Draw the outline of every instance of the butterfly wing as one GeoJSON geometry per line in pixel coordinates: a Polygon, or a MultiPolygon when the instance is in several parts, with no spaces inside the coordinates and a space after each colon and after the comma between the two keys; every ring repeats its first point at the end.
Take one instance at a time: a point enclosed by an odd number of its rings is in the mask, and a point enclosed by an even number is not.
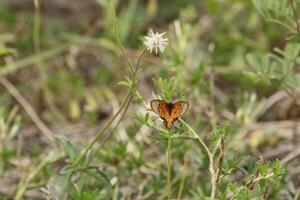
{"type": "Polygon", "coordinates": [[[172,127],[172,123],[175,121],[183,114],[187,111],[189,107],[189,103],[186,101],[180,101],[173,103],[175,104],[164,102],[166,101],[160,100],[152,100],[150,103],[152,111],[156,113],[158,115],[166,122],[167,128],[171,128],[172,127]]]}
{"type": "Polygon", "coordinates": [[[150,103],[152,111],[158,115],[164,120],[166,120],[168,115],[167,105],[168,103],[162,100],[152,100],[150,103]]]}
{"type": "Polygon", "coordinates": [[[175,121],[183,114],[187,111],[189,107],[189,103],[186,101],[177,101],[179,102],[175,102],[172,107],[172,111],[170,117],[170,122],[174,122],[175,121]]]}
{"type": "Polygon", "coordinates": [[[180,115],[184,114],[189,108],[189,103],[186,101],[179,101],[175,103],[174,104],[175,107],[179,107],[179,111],[180,115]]]}

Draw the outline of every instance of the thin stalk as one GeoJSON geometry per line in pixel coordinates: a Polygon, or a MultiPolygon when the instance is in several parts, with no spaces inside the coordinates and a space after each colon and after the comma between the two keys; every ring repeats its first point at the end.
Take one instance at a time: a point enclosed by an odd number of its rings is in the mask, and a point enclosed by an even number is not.
{"type": "MultiPolygon", "coordinates": [[[[215,100],[215,68],[214,64],[210,61],[210,72],[209,76],[210,92],[210,108],[211,120],[211,124],[212,128],[215,128],[216,122],[216,117],[215,100]]],[[[208,45],[208,53],[211,54],[214,52],[215,47],[214,43],[212,43],[208,45]]]]}
{"type": "Polygon", "coordinates": [[[216,122],[216,117],[215,100],[215,69],[213,64],[211,64],[210,77],[209,75],[210,91],[211,89],[210,94],[211,92],[210,96],[210,100],[211,116],[211,124],[212,128],[215,128],[216,122]]]}
{"type": "Polygon", "coordinates": [[[209,199],[214,200],[215,200],[215,198],[217,190],[217,177],[214,167],[214,162],[213,157],[209,157],[209,161],[210,165],[209,167],[211,175],[211,182],[212,186],[211,193],[211,198],[209,199]]]}
{"type": "Polygon", "coordinates": [[[115,1],[113,0],[111,0],[111,8],[112,12],[113,28],[115,29],[113,29],[116,41],[124,56],[125,60],[129,67],[131,71],[132,75],[133,78],[134,74],[134,68],[130,61],[124,48],[122,44],[118,33],[117,18],[115,8],[115,1]]]}
{"type": "Polygon", "coordinates": [[[185,183],[185,181],[187,173],[187,167],[188,161],[186,156],[184,156],[183,170],[180,182],[179,190],[178,192],[177,199],[179,199],[180,200],[182,196],[183,191],[185,183]]]}
{"type": "MultiPolygon", "coordinates": [[[[101,149],[101,148],[108,140],[112,134],[117,128],[123,119],[125,115],[126,114],[131,102],[133,96],[133,92],[135,91],[131,91],[129,97],[127,104],[125,106],[124,110],[119,119],[114,127],[106,136],[101,142],[97,148],[97,149],[101,149]]],[[[134,74],[134,78],[135,80],[133,80],[132,84],[134,87],[134,88],[136,87],[135,83],[137,79],[136,80],[137,73],[138,68],[139,70],[139,66],[141,59],[146,51],[146,49],[144,49],[142,53],[139,57],[139,58],[135,67],[134,74]]],[[[93,156],[90,157],[93,158],[93,156]]],[[[97,139],[98,141],[98,138],[97,139]]]]}
{"type": "Polygon", "coordinates": [[[144,48],[144,49],[138,59],[137,63],[135,67],[135,72],[134,70],[135,74],[134,72],[135,76],[139,68],[141,60],[147,50],[147,48],[144,48]]]}
{"type": "MultiPolygon", "coordinates": [[[[41,22],[40,8],[40,4],[39,0],[33,0],[34,2],[34,12],[35,16],[34,16],[33,35],[33,44],[35,53],[39,53],[40,51],[40,40],[41,22]]],[[[46,81],[47,77],[45,69],[45,65],[39,59],[36,64],[38,68],[40,76],[41,76],[42,88],[46,90],[46,81]]]]}
{"type": "Polygon", "coordinates": [[[28,186],[32,179],[34,179],[37,174],[42,170],[42,168],[50,162],[59,158],[59,156],[56,156],[55,153],[51,152],[50,152],[47,157],[44,158],[30,173],[26,178],[25,180],[20,182],[19,185],[18,189],[15,196],[15,199],[18,200],[22,199],[23,196],[28,186]]]}
{"type": "Polygon", "coordinates": [[[257,178],[256,177],[253,181],[253,183],[255,183],[261,180],[270,178],[274,176],[274,175],[273,171],[272,173],[269,173],[269,174],[265,176],[261,176],[257,178]]]}
{"type": "Polygon", "coordinates": [[[264,192],[263,197],[264,200],[267,200],[269,195],[269,186],[267,186],[264,192]]]}
{"type": "MultiPolygon", "coordinates": [[[[120,118],[113,129],[107,135],[102,141],[100,145],[100,148],[103,144],[107,143],[106,142],[109,138],[111,134],[112,133],[113,133],[120,123],[125,115],[131,102],[136,86],[137,77],[137,71],[139,68],[141,60],[144,55],[146,51],[146,48],[145,48],[139,57],[133,72],[133,75],[131,85],[129,91],[127,95],[121,104],[121,105],[118,110],[115,114],[111,119],[105,126],[94,138],[90,144],[86,147],[84,151],[81,155],[76,161],[75,163],[77,164],[87,153],[95,144],[100,138],[112,124],[119,115],[121,114],[121,116],[120,118]],[[123,109],[125,111],[122,113],[123,109]]],[[[123,55],[126,56],[126,54],[123,55]]]]}
{"type": "Polygon", "coordinates": [[[44,135],[50,142],[51,145],[55,146],[55,144],[52,131],[48,128],[42,120],[41,120],[36,112],[29,102],[25,99],[17,89],[9,80],[2,76],[0,76],[0,84],[4,86],[9,93],[14,97],[23,108],[32,120],[41,131],[44,135]]]}
{"type": "MultiPolygon", "coordinates": [[[[66,119],[55,105],[52,98],[49,95],[50,93],[47,82],[47,73],[45,69],[46,67],[42,60],[37,60],[36,66],[38,68],[41,79],[41,87],[42,87],[46,102],[49,104],[49,107],[57,117],[60,121],[66,122],[66,119]]],[[[33,44],[35,53],[40,53],[40,47],[41,23],[41,17],[40,0],[33,0],[34,2],[34,16],[33,35],[33,44]]]]}
{"type": "MultiPolygon", "coordinates": [[[[120,118],[121,119],[122,119],[126,112],[130,104],[136,85],[136,78],[137,72],[141,59],[147,50],[145,48],[140,56],[134,69],[121,42],[118,34],[117,23],[117,19],[116,15],[115,10],[114,0],[112,0],[111,3],[111,7],[113,15],[114,31],[115,36],[118,45],[121,50],[126,62],[128,65],[130,69],[131,73],[131,85],[129,91],[127,95],[121,104],[119,108],[115,114],[107,123],[101,131],[96,135],[92,141],[85,149],[75,162],[77,164],[87,153],[95,144],[99,139],[108,129],[119,115],[120,115],[123,110],[125,110],[125,111],[120,118]]],[[[113,131],[111,131],[102,143],[101,145],[105,143],[108,139],[112,132],[113,131]]],[[[121,120],[120,120],[119,120],[116,125],[113,129],[114,130],[117,128],[121,120]]]]}
{"type": "Polygon", "coordinates": [[[211,200],[214,200],[216,196],[217,190],[217,184],[218,184],[221,173],[224,157],[224,138],[221,138],[219,143],[220,145],[220,157],[218,163],[217,170],[214,169],[214,159],[210,160],[210,167],[212,171],[211,172],[211,182],[212,186],[211,195],[211,200]]]}
{"type": "Polygon", "coordinates": [[[168,195],[168,199],[171,199],[172,197],[172,191],[171,174],[171,159],[172,153],[171,155],[172,151],[171,153],[172,147],[172,135],[171,131],[169,131],[168,138],[168,142],[167,159],[167,179],[168,195]]]}
{"type": "MultiPolygon", "coordinates": [[[[101,141],[99,145],[95,148],[97,149],[101,149],[103,145],[107,142],[110,137],[115,131],[116,130],[123,119],[130,105],[130,103],[132,99],[132,95],[130,95],[130,97],[125,107],[123,112],[119,118],[119,119],[116,123],[116,125],[112,128],[110,132],[107,133],[101,141]]],[[[94,156],[95,154],[91,156],[90,161],[94,156]]]]}
{"type": "Polygon", "coordinates": [[[119,108],[115,114],[107,123],[104,127],[93,139],[91,143],[84,149],[83,153],[79,156],[75,162],[77,164],[87,153],[94,145],[106,130],[110,127],[113,122],[118,116],[126,105],[130,97],[133,90],[133,83],[130,88],[129,92],[121,104],[119,108]]]}
{"type": "Polygon", "coordinates": [[[40,48],[40,31],[41,21],[40,8],[40,4],[39,0],[34,0],[34,13],[35,17],[34,18],[33,35],[33,39],[34,47],[36,52],[39,52],[40,48]]]}
{"type": "Polygon", "coordinates": [[[224,155],[224,140],[223,137],[219,143],[221,146],[221,153],[219,161],[219,163],[217,171],[215,169],[214,164],[215,166],[214,159],[214,155],[215,153],[212,154],[207,146],[199,136],[193,129],[192,127],[183,120],[181,119],[179,119],[191,132],[194,136],[199,142],[207,154],[209,161],[209,170],[211,178],[211,183],[212,187],[211,191],[211,195],[210,199],[213,200],[215,200],[217,191],[217,184],[219,180],[220,175],[223,161],[224,155]]]}
{"type": "Polygon", "coordinates": [[[220,155],[220,156],[218,164],[217,175],[216,183],[220,182],[219,181],[220,176],[221,174],[222,168],[224,157],[224,138],[221,138],[220,143],[221,143],[220,152],[221,150],[220,155]]]}
{"type": "Polygon", "coordinates": [[[209,149],[202,139],[200,138],[198,134],[194,131],[192,127],[183,120],[181,119],[178,120],[181,121],[191,132],[194,136],[199,142],[205,151],[207,155],[209,158],[213,156],[212,155],[209,149]]]}

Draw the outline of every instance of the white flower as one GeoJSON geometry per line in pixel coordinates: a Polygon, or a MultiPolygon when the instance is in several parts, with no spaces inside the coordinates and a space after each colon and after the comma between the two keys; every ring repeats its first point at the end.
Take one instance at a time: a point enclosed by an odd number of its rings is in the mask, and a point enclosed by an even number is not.
{"type": "Polygon", "coordinates": [[[161,33],[159,34],[158,32],[154,33],[152,29],[149,29],[149,31],[148,36],[145,36],[144,44],[149,52],[152,53],[152,50],[155,49],[155,52],[157,55],[158,51],[158,50],[163,53],[165,49],[168,44],[168,38],[163,38],[163,36],[166,32],[161,33]]]}

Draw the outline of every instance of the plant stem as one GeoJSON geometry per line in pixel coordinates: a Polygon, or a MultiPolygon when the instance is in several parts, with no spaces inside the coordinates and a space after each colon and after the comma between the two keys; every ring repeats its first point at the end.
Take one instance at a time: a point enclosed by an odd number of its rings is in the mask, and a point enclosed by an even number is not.
{"type": "Polygon", "coordinates": [[[217,170],[214,169],[214,162],[213,155],[210,159],[210,163],[211,181],[212,186],[211,195],[211,200],[214,200],[216,196],[217,190],[217,184],[218,184],[222,169],[223,162],[224,158],[224,138],[222,137],[219,142],[220,146],[220,157],[218,163],[217,170]]]}
{"type": "Polygon", "coordinates": [[[202,139],[199,136],[193,129],[192,127],[183,120],[181,119],[178,120],[183,123],[191,132],[194,136],[196,140],[197,139],[198,140],[205,151],[205,152],[209,158],[213,156],[212,155],[209,149],[202,139]]]}
{"type": "Polygon", "coordinates": [[[131,85],[129,89],[129,91],[127,95],[121,104],[119,108],[115,114],[107,123],[103,129],[95,136],[90,144],[84,149],[83,153],[79,156],[75,162],[75,164],[78,164],[81,159],[85,156],[90,149],[92,149],[95,144],[99,139],[108,129],[117,118],[121,113],[120,121],[119,119],[118,121],[112,130],[106,135],[105,139],[101,142],[100,146],[102,146],[109,138],[111,134],[118,126],[122,119],[125,115],[130,104],[136,87],[137,74],[137,70],[139,69],[140,62],[142,58],[146,51],[146,47],[143,51],[139,57],[135,67],[133,67],[123,46],[119,38],[117,26],[117,19],[116,15],[115,10],[114,0],[112,0],[111,3],[111,7],[113,15],[114,31],[115,36],[118,45],[121,50],[126,62],[130,69],[131,73],[131,85]],[[125,111],[122,113],[123,109],[125,111]]]}
{"type": "Polygon", "coordinates": [[[0,84],[4,86],[7,90],[19,103],[21,105],[32,120],[41,131],[44,136],[49,140],[51,145],[54,147],[55,147],[55,141],[53,137],[54,135],[52,132],[39,117],[35,110],[34,109],[31,105],[21,94],[17,89],[9,80],[2,76],[0,76],[0,84]]]}
{"type": "MultiPolygon", "coordinates": [[[[213,63],[211,63],[210,66],[209,82],[210,86],[210,101],[211,103],[210,108],[211,120],[211,124],[212,128],[215,128],[216,122],[216,116],[215,99],[215,68],[213,63]]],[[[215,46],[212,42],[211,44],[209,44],[208,50],[209,54],[212,54],[215,48],[215,46]]]]}
{"type": "Polygon", "coordinates": [[[172,140],[171,131],[169,131],[168,138],[168,144],[167,157],[168,155],[167,162],[167,178],[168,194],[168,199],[171,199],[172,195],[172,191],[171,174],[171,155],[172,151],[171,153],[172,147],[172,140]]]}
{"type": "Polygon", "coordinates": [[[203,148],[207,154],[209,161],[209,168],[211,179],[212,188],[211,191],[211,195],[210,199],[213,200],[215,200],[217,191],[217,183],[218,183],[221,172],[224,156],[224,138],[222,138],[217,146],[221,145],[220,150],[221,152],[220,159],[219,159],[217,171],[215,170],[214,163],[214,158],[215,150],[212,154],[209,149],[202,139],[199,136],[193,129],[192,127],[183,120],[181,119],[179,119],[191,132],[194,136],[200,143],[203,148]]]}
{"type": "Polygon", "coordinates": [[[134,69],[132,64],[129,59],[125,50],[122,44],[118,33],[117,18],[115,8],[115,0],[111,0],[112,19],[113,23],[113,30],[115,37],[117,43],[122,52],[122,53],[124,56],[126,62],[130,69],[132,74],[132,79],[134,75],[134,69]]]}
{"type": "Polygon", "coordinates": [[[186,155],[185,155],[183,159],[183,170],[180,182],[179,190],[178,192],[177,199],[179,199],[180,200],[182,196],[182,194],[184,187],[185,181],[187,174],[187,169],[188,161],[186,155]]]}
{"type": "MultiPolygon", "coordinates": [[[[139,57],[136,65],[134,69],[134,76],[132,82],[132,91],[130,88],[129,94],[129,98],[126,105],[124,106],[126,107],[122,109],[125,111],[118,113],[121,115],[116,123],[116,124],[111,130],[111,131],[107,133],[101,141],[99,145],[98,145],[96,149],[101,149],[101,148],[106,142],[110,137],[112,134],[117,128],[123,119],[125,115],[126,114],[131,102],[133,96],[134,90],[136,87],[137,75],[137,71],[139,68],[139,66],[141,59],[145,53],[146,52],[146,48],[145,48],[139,57]]],[[[95,142],[100,138],[100,134],[96,141],[95,142]]],[[[90,159],[93,158],[93,155],[92,155],[90,159]]]]}
{"type": "Polygon", "coordinates": [[[261,180],[270,178],[274,176],[274,173],[272,172],[270,173],[265,176],[261,176],[253,180],[253,183],[255,183],[261,180]]]}
{"type": "Polygon", "coordinates": [[[209,164],[210,162],[209,168],[211,175],[211,182],[212,186],[211,195],[211,200],[215,200],[215,198],[217,190],[217,177],[214,167],[214,162],[213,157],[209,157],[209,164]]]}
{"type": "Polygon", "coordinates": [[[220,141],[221,144],[220,149],[220,156],[218,164],[217,175],[216,183],[218,183],[219,179],[221,174],[222,168],[224,157],[224,138],[222,137],[220,141]]]}
{"type": "Polygon", "coordinates": [[[33,169],[26,178],[26,179],[20,181],[18,188],[16,192],[15,199],[18,200],[22,199],[23,196],[31,180],[33,180],[35,177],[43,168],[45,166],[50,162],[54,161],[60,158],[60,156],[53,152],[50,152],[38,165],[34,168],[33,169]]]}
{"type": "Polygon", "coordinates": [[[40,4],[39,0],[34,0],[34,19],[33,34],[33,38],[34,48],[36,52],[39,52],[40,48],[40,33],[41,21],[40,8],[40,4]]]}

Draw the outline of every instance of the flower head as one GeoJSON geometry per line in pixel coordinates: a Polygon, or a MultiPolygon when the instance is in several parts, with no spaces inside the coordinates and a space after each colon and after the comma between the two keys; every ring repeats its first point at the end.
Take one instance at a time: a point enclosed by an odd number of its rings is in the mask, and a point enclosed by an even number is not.
{"type": "Polygon", "coordinates": [[[166,32],[160,33],[156,32],[155,34],[152,29],[149,29],[149,31],[148,36],[145,36],[144,44],[149,52],[152,53],[152,50],[155,49],[155,52],[157,55],[158,51],[158,50],[163,53],[165,49],[168,44],[168,38],[163,38],[166,32]]]}

